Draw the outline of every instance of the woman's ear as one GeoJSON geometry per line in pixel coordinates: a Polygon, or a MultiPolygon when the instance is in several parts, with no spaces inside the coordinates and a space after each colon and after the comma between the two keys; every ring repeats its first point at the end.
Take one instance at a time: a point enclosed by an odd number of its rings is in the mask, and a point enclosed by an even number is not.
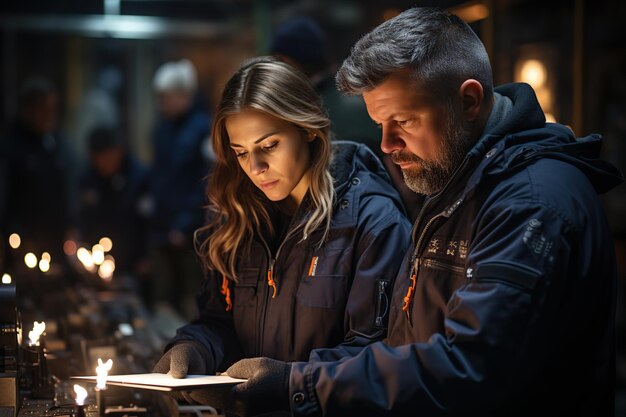
{"type": "Polygon", "coordinates": [[[307,142],[311,142],[317,138],[317,134],[312,131],[308,131],[307,129],[306,134],[307,132],[306,140],[307,138],[307,142]]]}
{"type": "Polygon", "coordinates": [[[464,81],[459,90],[459,94],[461,98],[463,106],[463,112],[465,120],[469,122],[474,122],[478,117],[482,108],[484,99],[484,93],[482,85],[480,82],[474,79],[468,79],[464,81]]]}

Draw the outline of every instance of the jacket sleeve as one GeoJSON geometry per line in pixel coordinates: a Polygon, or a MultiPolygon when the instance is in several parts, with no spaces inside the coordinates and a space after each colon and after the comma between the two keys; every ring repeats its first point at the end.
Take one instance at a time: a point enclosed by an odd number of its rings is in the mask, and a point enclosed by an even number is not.
{"type": "Polygon", "coordinates": [[[386,335],[391,290],[395,277],[402,262],[402,257],[410,240],[410,223],[390,198],[377,195],[365,198],[360,208],[352,269],[354,273],[345,310],[345,333],[344,342],[336,347],[313,350],[309,358],[313,361],[332,361],[355,355],[364,346],[381,339],[386,335]]]}
{"type": "Polygon", "coordinates": [[[220,291],[221,281],[215,273],[209,273],[204,281],[201,292],[197,297],[197,303],[199,311],[199,317],[177,330],[177,335],[166,345],[166,351],[177,343],[184,340],[193,340],[199,343],[205,348],[212,363],[207,364],[208,368],[217,371],[223,371],[242,356],[240,346],[234,329],[232,311],[226,311],[226,302],[220,291]]]}
{"type": "MultiPolygon", "coordinates": [[[[367,346],[357,356],[338,362],[294,363],[290,377],[290,396],[293,415],[314,415],[414,415],[418,410],[420,415],[461,414],[474,410],[485,411],[510,404],[516,394],[540,377],[540,369],[549,365],[553,350],[566,330],[558,327],[566,324],[572,311],[565,308],[563,293],[578,290],[571,263],[583,257],[571,250],[580,239],[571,223],[546,206],[519,207],[513,205],[492,210],[476,228],[476,233],[469,250],[467,264],[468,281],[451,295],[442,318],[444,331],[432,334],[415,343],[393,346],[381,341],[367,346]]],[[[393,301],[398,321],[406,319],[400,309],[403,299],[396,297],[393,301]]],[[[397,326],[403,331],[412,331],[407,323],[406,327],[397,326]]],[[[425,316],[422,320],[441,320],[425,316]]]]}

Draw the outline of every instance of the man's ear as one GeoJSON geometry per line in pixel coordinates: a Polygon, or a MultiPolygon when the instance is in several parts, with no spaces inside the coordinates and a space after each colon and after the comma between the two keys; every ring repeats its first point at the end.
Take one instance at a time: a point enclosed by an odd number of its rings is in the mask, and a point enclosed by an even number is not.
{"type": "Polygon", "coordinates": [[[480,82],[474,79],[466,79],[459,89],[459,94],[462,101],[464,118],[469,122],[474,122],[479,117],[481,109],[483,105],[484,97],[484,93],[482,85],[480,82]]]}

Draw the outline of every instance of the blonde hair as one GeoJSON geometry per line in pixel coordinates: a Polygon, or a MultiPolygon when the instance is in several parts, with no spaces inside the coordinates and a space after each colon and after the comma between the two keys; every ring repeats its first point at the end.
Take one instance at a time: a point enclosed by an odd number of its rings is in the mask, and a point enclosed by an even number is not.
{"type": "Polygon", "coordinates": [[[212,124],[212,143],[216,159],[207,192],[211,217],[207,225],[197,231],[210,234],[197,249],[207,267],[230,279],[236,280],[236,260],[241,251],[248,251],[254,234],[266,229],[271,237],[276,237],[269,213],[276,206],[253,183],[244,172],[231,148],[225,124],[228,117],[248,108],[260,111],[290,123],[306,132],[317,136],[309,145],[311,155],[309,168],[311,180],[308,192],[309,198],[307,214],[288,236],[301,229],[303,233],[303,240],[320,226],[323,230],[319,245],[323,243],[329,233],[334,195],[331,176],[328,170],[331,151],[330,136],[330,122],[322,107],[321,100],[306,75],[283,62],[271,57],[260,57],[247,60],[226,84],[212,124]]]}

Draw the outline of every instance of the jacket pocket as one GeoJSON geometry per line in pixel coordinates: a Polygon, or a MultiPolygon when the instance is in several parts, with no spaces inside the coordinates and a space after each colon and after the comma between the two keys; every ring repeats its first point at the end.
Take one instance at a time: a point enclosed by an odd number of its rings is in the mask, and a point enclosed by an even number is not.
{"type": "Polygon", "coordinates": [[[425,268],[429,268],[452,273],[462,274],[465,272],[465,268],[455,265],[450,264],[439,260],[429,258],[423,260],[423,265],[425,268]]]}
{"type": "Polygon", "coordinates": [[[485,264],[479,265],[473,275],[474,279],[484,282],[501,282],[521,289],[530,291],[534,289],[541,275],[541,272],[525,265],[511,262],[491,262],[485,264]]]}
{"type": "Polygon", "coordinates": [[[313,276],[306,276],[301,281],[297,293],[297,303],[306,307],[327,308],[331,308],[339,303],[343,303],[347,298],[347,276],[343,275],[317,275],[313,276]]]}
{"type": "Polygon", "coordinates": [[[238,281],[234,285],[234,305],[238,307],[248,308],[249,307],[254,307],[256,303],[257,286],[259,273],[259,268],[245,268],[238,275],[238,281]]]}

